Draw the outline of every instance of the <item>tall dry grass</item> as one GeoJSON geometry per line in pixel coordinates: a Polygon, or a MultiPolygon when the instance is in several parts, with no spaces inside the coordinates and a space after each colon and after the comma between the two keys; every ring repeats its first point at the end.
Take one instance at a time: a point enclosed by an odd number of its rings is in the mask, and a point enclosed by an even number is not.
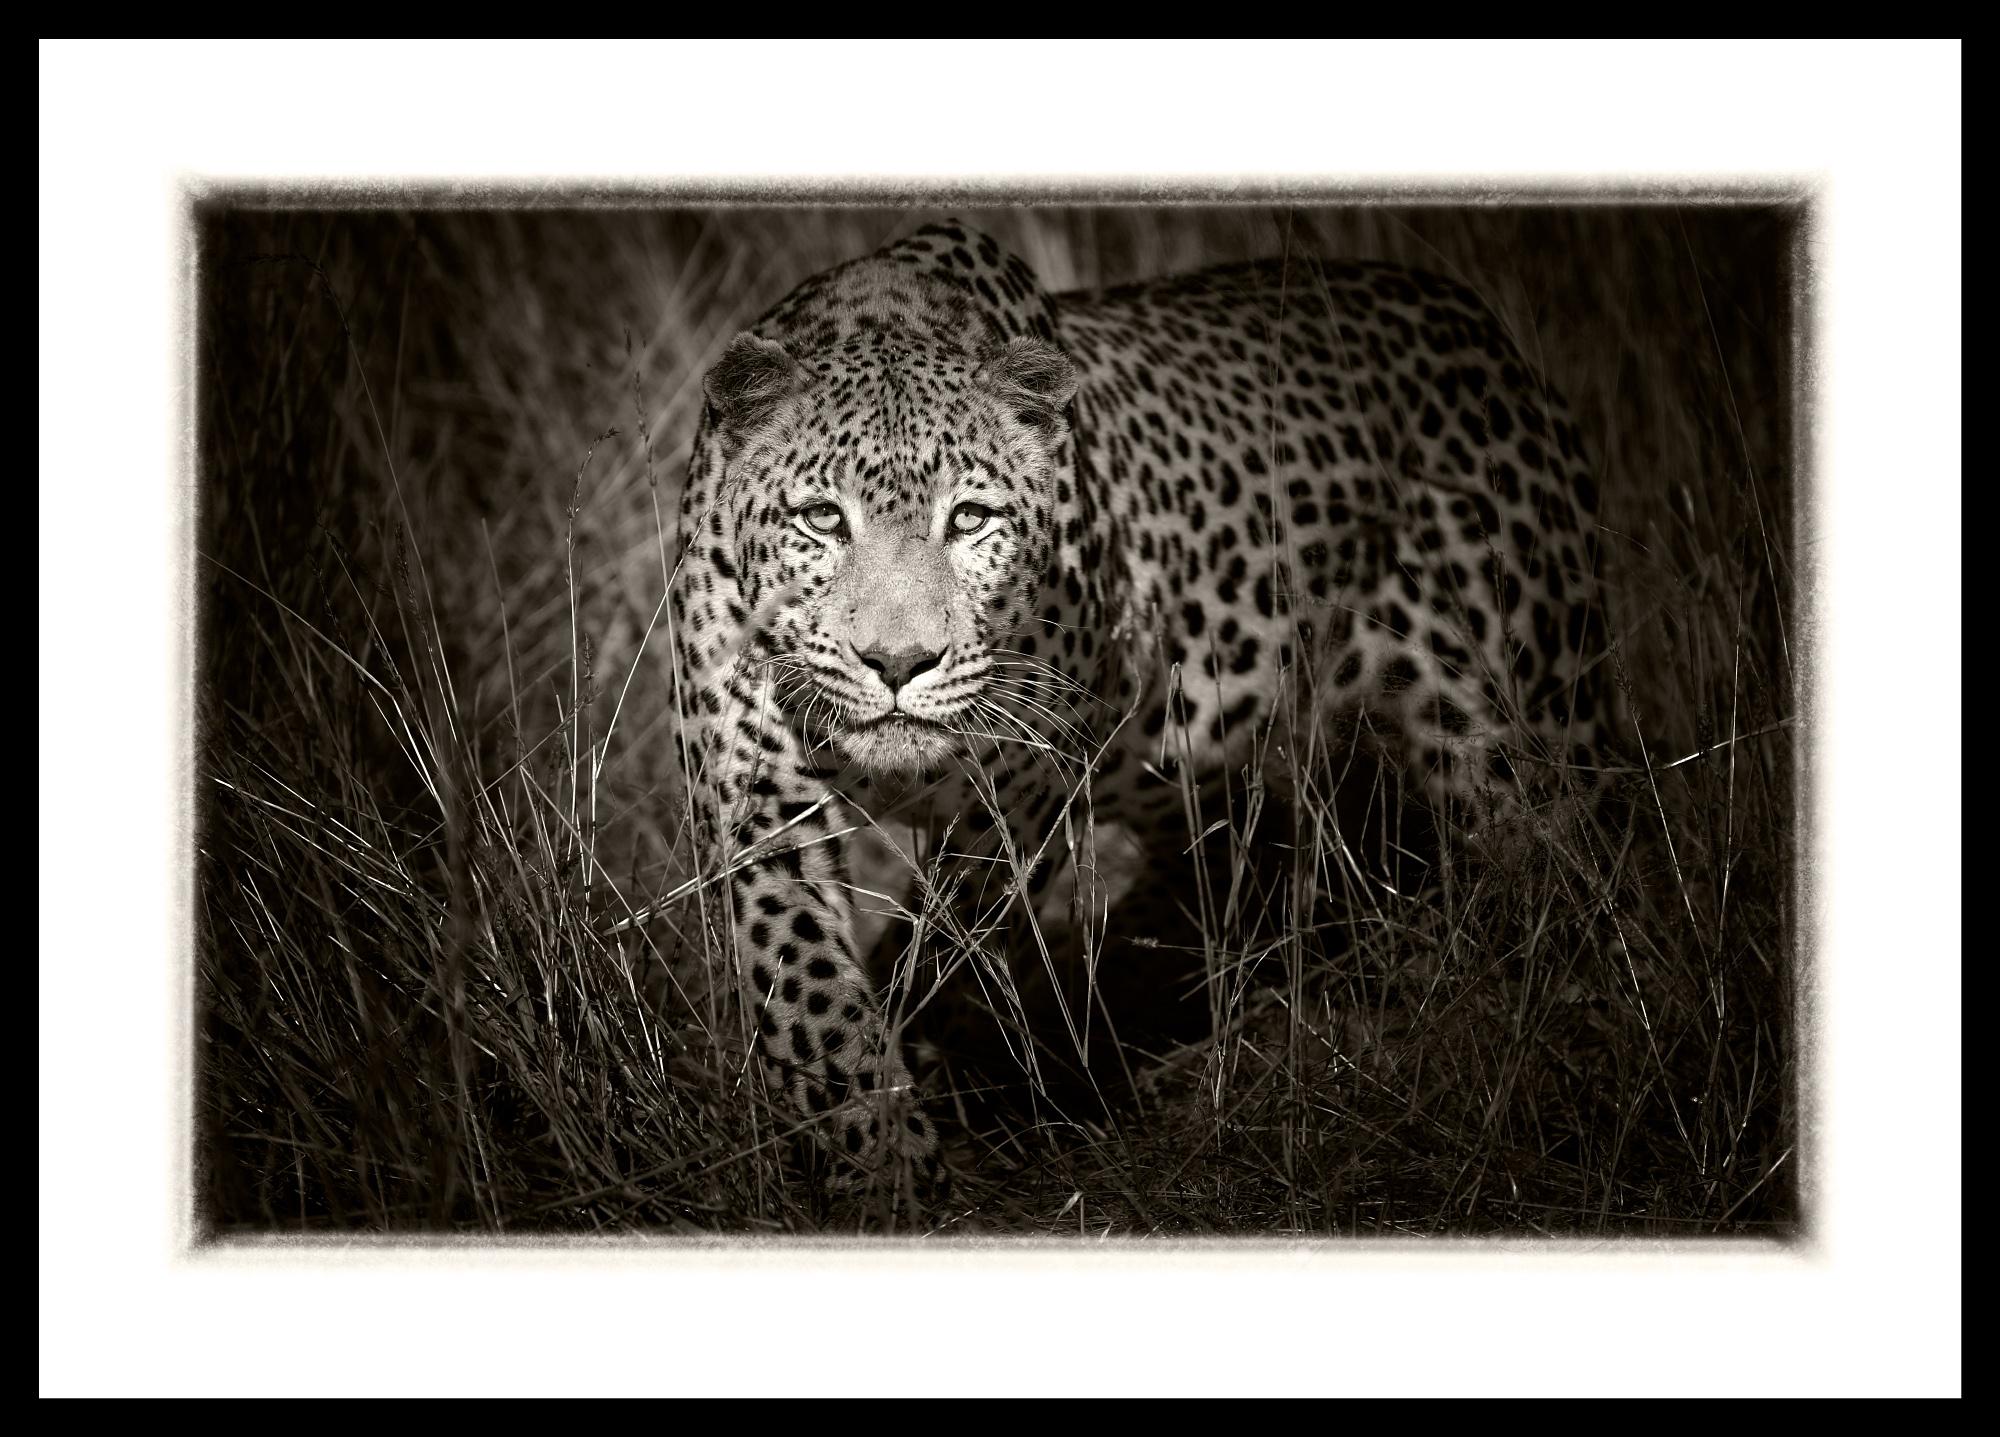
{"type": "MultiPolygon", "coordinates": [[[[229,209],[201,216],[197,377],[201,437],[197,1089],[202,1205],[213,1230],[827,1230],[879,1224],[884,1214],[826,1205],[785,1113],[762,1100],[733,993],[720,983],[714,885],[699,882],[678,775],[663,598],[678,485],[706,367],[732,335],[802,278],[920,224],[928,212],[855,208],[388,214],[229,209]]],[[[1103,955],[1104,1020],[1135,1013],[1123,1052],[1098,1037],[1080,1088],[1064,1035],[1037,1034],[1052,1080],[1035,1090],[1004,1055],[933,1029],[960,1184],[931,1224],[951,1231],[1696,1233],[1783,1230],[1795,1219],[1797,1039],[1793,893],[1798,684],[1809,661],[1791,568],[1801,480],[1793,465],[1794,207],[1037,208],[965,213],[1065,290],[1284,251],[1403,259],[1470,282],[1574,406],[1601,466],[1608,591],[1629,718],[1619,797],[1596,818],[1495,856],[1446,851],[1442,887],[1393,906],[1346,888],[1311,809],[1232,816],[1184,920],[1103,955]]],[[[935,1005],[978,1027],[978,995],[935,1005]]]]}

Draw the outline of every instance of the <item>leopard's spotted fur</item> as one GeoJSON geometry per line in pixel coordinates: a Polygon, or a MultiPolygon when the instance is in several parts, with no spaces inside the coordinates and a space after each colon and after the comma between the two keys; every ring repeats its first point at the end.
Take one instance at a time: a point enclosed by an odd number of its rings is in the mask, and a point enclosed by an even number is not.
{"type": "Polygon", "coordinates": [[[978,863],[984,922],[1001,924],[1080,833],[1079,806],[1140,832],[1180,820],[1182,775],[1207,783],[1281,747],[1293,726],[1359,718],[1434,803],[1491,815],[1566,773],[1597,767],[1608,721],[1593,484],[1574,421],[1471,290],[1394,264],[1340,262],[1238,265],[1091,294],[1050,295],[988,236],[945,223],[806,282],[734,342],[712,370],[683,500],[673,606],[692,783],[727,868],[737,968],[775,1081],[860,1170],[928,1170],[937,1145],[853,938],[847,835],[915,788],[964,815],[961,846],[978,863]]]}

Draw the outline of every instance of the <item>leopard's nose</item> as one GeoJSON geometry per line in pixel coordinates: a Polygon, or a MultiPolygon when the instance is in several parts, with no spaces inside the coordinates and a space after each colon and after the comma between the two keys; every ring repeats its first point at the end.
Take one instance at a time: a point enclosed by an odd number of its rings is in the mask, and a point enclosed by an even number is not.
{"type": "Polygon", "coordinates": [[[892,692],[899,691],[918,675],[937,667],[943,656],[943,650],[932,650],[919,646],[895,648],[878,647],[858,652],[864,665],[878,673],[892,692]]]}

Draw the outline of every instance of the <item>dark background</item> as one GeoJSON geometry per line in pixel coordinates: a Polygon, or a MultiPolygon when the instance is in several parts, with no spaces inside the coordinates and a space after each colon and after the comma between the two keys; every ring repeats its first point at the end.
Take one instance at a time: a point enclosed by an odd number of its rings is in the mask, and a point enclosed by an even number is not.
{"type": "MultiPolygon", "coordinates": [[[[198,1109],[204,1210],[215,1229],[545,1228],[810,1229],[833,1222],[743,1093],[730,996],[711,987],[699,892],[657,922],[606,935],[606,919],[671,894],[688,873],[657,612],[701,373],[731,336],[803,278],[944,214],[940,209],[697,207],[571,211],[308,212],[246,197],[198,215],[199,594],[198,1109]]],[[[1023,256],[1051,290],[1096,286],[1255,256],[1296,253],[1399,259],[1470,283],[1575,409],[1600,468],[1607,582],[1633,723],[1630,816],[1599,874],[1620,918],[1615,955],[1554,931],[1587,904],[1554,862],[1501,901],[1360,964],[1333,959],[1298,979],[1331,1012],[1385,1007],[1420,972],[1453,996],[1418,1023],[1343,1030],[1343,1064],[1244,1065],[1220,1037],[1166,1071],[1146,1109],[1083,1134],[981,1134],[959,1227],[1047,1231],[1065,1192],[1087,1192],[1092,1219],[1116,1231],[1769,1231],[1794,1219],[1794,719],[1802,658],[1792,576],[1802,479],[1794,462],[1800,204],[1732,203],[952,209],[1023,256]],[[1448,934],[1470,923],[1506,968],[1469,960],[1448,934]]]]}

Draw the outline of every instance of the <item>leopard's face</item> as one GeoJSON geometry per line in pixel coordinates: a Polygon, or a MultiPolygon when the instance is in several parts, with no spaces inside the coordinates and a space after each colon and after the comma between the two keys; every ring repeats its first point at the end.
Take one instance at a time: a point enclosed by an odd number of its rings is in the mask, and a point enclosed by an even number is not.
{"type": "MultiPolygon", "coordinates": [[[[828,743],[856,767],[884,775],[923,773],[945,767],[972,742],[1003,731],[1014,635],[1032,618],[1053,547],[1070,461],[1063,412],[1074,386],[1066,359],[1046,344],[1019,341],[983,357],[904,347],[792,365],[785,394],[729,459],[735,505],[735,561],[773,696],[815,742],[828,743]]],[[[753,341],[761,363],[778,359],[765,341],[753,341]]]]}
{"type": "Polygon", "coordinates": [[[1038,445],[1021,442],[975,400],[894,460],[865,437],[851,463],[812,455],[778,473],[773,499],[759,514],[760,543],[798,590],[771,624],[776,664],[788,680],[784,699],[810,731],[831,740],[850,761],[883,773],[929,770],[945,763],[971,733],[993,729],[985,695],[1013,635],[1030,612],[1053,525],[1053,467],[1038,445]],[[945,444],[939,434],[968,435],[971,441],[945,444]]]}

